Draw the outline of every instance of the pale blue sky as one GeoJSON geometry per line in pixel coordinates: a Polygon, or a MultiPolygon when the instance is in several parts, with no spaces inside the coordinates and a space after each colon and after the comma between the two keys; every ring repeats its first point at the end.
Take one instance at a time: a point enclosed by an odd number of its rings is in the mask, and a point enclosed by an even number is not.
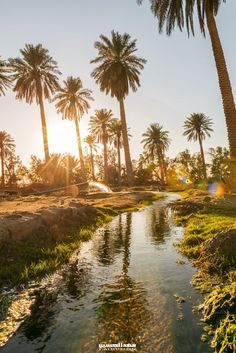
{"type": "MultiPolygon", "coordinates": [[[[20,0],[1,0],[0,26],[2,35],[0,54],[3,58],[19,56],[19,48],[23,48],[26,43],[42,43],[58,63],[59,68],[62,73],[61,80],[70,75],[75,75],[81,78],[86,88],[92,89],[95,100],[88,115],[83,117],[81,124],[82,135],[85,136],[89,116],[93,114],[94,109],[105,108],[112,109],[117,118],[119,113],[117,101],[99,92],[99,88],[90,76],[93,67],[89,62],[97,55],[93,45],[101,33],[109,36],[111,29],[129,33],[132,38],[137,38],[138,55],[148,59],[141,77],[141,87],[137,93],[131,93],[126,100],[127,121],[132,133],[131,148],[132,157],[137,158],[142,151],[141,136],[150,123],[159,122],[169,131],[172,142],[168,155],[173,156],[180,151],[188,147],[193,152],[198,151],[198,144],[187,142],[182,135],[182,126],[185,118],[193,112],[204,112],[214,120],[214,134],[205,143],[205,148],[221,145],[227,145],[226,132],[215,66],[208,36],[205,40],[199,33],[193,38],[176,30],[171,37],[158,33],[156,21],[150,11],[148,0],[140,7],[136,5],[136,0],[20,0]]],[[[0,97],[1,130],[7,130],[15,139],[18,153],[25,163],[29,163],[30,155],[35,153],[43,157],[43,150],[39,112],[36,104],[29,105],[24,102],[16,101],[12,92],[8,91],[5,97],[0,97]]],[[[234,0],[228,0],[221,8],[217,20],[219,30],[234,90],[236,85],[236,53],[234,41],[236,4],[234,0]]],[[[48,125],[50,152],[76,152],[76,140],[73,123],[62,121],[52,104],[45,104],[48,125]]]]}

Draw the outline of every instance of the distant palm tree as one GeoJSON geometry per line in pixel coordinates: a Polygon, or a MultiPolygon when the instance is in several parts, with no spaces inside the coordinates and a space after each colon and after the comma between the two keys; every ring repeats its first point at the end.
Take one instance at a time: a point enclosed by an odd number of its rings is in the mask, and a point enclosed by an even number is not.
{"type": "Polygon", "coordinates": [[[210,137],[210,133],[214,130],[211,128],[212,124],[212,120],[204,114],[200,113],[194,113],[189,117],[187,118],[184,124],[184,131],[183,135],[187,137],[188,141],[198,141],[200,146],[200,150],[203,168],[203,174],[205,178],[207,178],[207,174],[203,146],[203,141],[206,137],[206,136],[210,137]]]}
{"type": "Polygon", "coordinates": [[[10,71],[8,66],[6,62],[6,61],[0,59],[0,96],[5,94],[5,89],[9,87],[10,87],[11,83],[11,79],[8,74],[9,74],[10,71]]]}
{"type": "Polygon", "coordinates": [[[151,124],[147,129],[146,134],[145,132],[142,136],[145,138],[140,142],[144,143],[144,148],[147,155],[151,160],[155,160],[157,158],[160,171],[160,178],[162,183],[164,184],[166,180],[166,173],[165,154],[170,144],[170,140],[168,136],[169,132],[168,131],[164,131],[162,126],[156,123],[155,124],[151,124]]]}
{"type": "Polygon", "coordinates": [[[16,98],[21,100],[25,99],[27,103],[31,104],[35,99],[40,108],[41,119],[43,138],[44,146],[45,160],[49,161],[49,151],[47,131],[46,120],[43,100],[44,98],[50,100],[51,96],[58,87],[58,76],[60,73],[57,64],[49,54],[48,50],[44,48],[39,44],[35,46],[31,44],[26,44],[24,49],[19,50],[23,58],[9,59],[10,65],[12,72],[12,78],[16,81],[13,90],[16,94],[16,98]]]}
{"type": "Polygon", "coordinates": [[[90,134],[85,137],[84,142],[87,143],[90,149],[90,156],[91,168],[93,182],[95,180],[95,176],[94,163],[94,151],[96,148],[96,137],[94,135],[90,134]]]}
{"type": "Polygon", "coordinates": [[[111,95],[112,97],[116,97],[119,102],[120,108],[120,115],[122,126],[123,139],[127,174],[128,181],[131,185],[133,181],[133,171],[130,153],[125,112],[124,104],[124,100],[129,93],[130,88],[135,92],[140,85],[139,77],[140,71],[143,69],[146,62],[143,58],[138,57],[134,54],[136,50],[136,40],[131,40],[130,35],[126,33],[122,35],[119,32],[111,31],[111,39],[103,35],[100,36],[100,41],[95,42],[95,47],[98,51],[98,56],[90,62],[99,65],[92,71],[92,76],[100,87],[101,91],[111,95]]]}
{"type": "Polygon", "coordinates": [[[110,110],[105,109],[95,110],[95,115],[90,118],[89,127],[91,134],[97,137],[97,142],[99,142],[103,144],[104,154],[104,180],[106,184],[108,181],[108,157],[107,146],[109,134],[109,126],[111,121],[112,115],[112,111],[110,110]]]}
{"type": "MultiPolygon", "coordinates": [[[[205,35],[205,27],[207,26],[211,41],[218,77],[219,85],[221,93],[223,106],[226,122],[228,137],[231,160],[231,188],[236,191],[236,108],[231,84],[224,54],[215,19],[218,13],[221,4],[227,0],[187,0],[183,1],[169,0],[150,0],[152,12],[159,22],[159,31],[162,32],[165,24],[167,33],[169,36],[177,25],[181,31],[186,23],[188,33],[191,32],[194,34],[194,12],[197,11],[198,19],[201,32],[205,35]]],[[[142,0],[137,0],[138,4],[142,2],[142,0]]]]}
{"type": "Polygon", "coordinates": [[[118,170],[118,183],[120,186],[121,180],[121,155],[120,151],[123,145],[122,130],[122,125],[120,120],[114,118],[114,119],[111,120],[111,123],[109,127],[109,132],[110,138],[117,150],[117,154],[118,170]]]}
{"type": "Polygon", "coordinates": [[[4,169],[5,163],[5,158],[12,150],[15,147],[14,140],[8,133],[4,131],[0,131],[0,149],[1,167],[1,174],[2,172],[1,179],[1,186],[4,187],[5,185],[5,167],[4,169]]]}
{"type": "Polygon", "coordinates": [[[85,168],[84,167],[84,160],[81,141],[79,125],[79,121],[84,113],[87,113],[90,106],[89,101],[93,100],[92,95],[91,97],[92,92],[91,90],[83,88],[82,80],[78,77],[74,77],[70,76],[64,82],[64,87],[58,89],[58,91],[54,99],[57,103],[56,104],[57,112],[62,114],[63,118],[75,121],[75,123],[77,138],[78,145],[78,149],[82,171],[84,172],[85,168]]]}

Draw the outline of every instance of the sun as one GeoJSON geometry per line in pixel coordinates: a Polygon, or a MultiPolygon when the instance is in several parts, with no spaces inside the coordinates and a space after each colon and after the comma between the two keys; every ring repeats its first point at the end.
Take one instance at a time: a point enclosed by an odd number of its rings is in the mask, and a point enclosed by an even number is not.
{"type": "MultiPolygon", "coordinates": [[[[78,151],[77,138],[76,134],[75,125],[72,121],[66,120],[59,120],[48,125],[48,136],[50,152],[53,153],[69,153],[78,157],[78,151]]],[[[84,138],[87,134],[87,127],[80,121],[80,131],[83,148],[85,147],[83,141],[84,138]]]]}

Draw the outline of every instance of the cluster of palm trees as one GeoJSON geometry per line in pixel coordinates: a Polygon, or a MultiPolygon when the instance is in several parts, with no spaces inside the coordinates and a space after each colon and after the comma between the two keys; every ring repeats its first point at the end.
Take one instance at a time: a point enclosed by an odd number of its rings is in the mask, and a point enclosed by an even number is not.
{"type": "MultiPolygon", "coordinates": [[[[164,26],[167,35],[171,35],[176,26],[182,31],[186,25],[188,36],[191,32],[194,36],[195,20],[198,20],[200,30],[205,37],[206,27],[207,27],[212,46],[212,49],[215,61],[220,89],[222,98],[223,108],[225,116],[227,129],[229,146],[231,161],[231,186],[232,190],[236,191],[236,108],[232,88],[224,54],[215,18],[219,11],[222,2],[226,2],[226,0],[186,0],[182,1],[170,0],[149,0],[151,5],[151,10],[154,16],[158,20],[159,32],[163,32],[164,26]]],[[[137,4],[141,4],[144,0],[137,0],[137,4]]]]}
{"type": "MultiPolygon", "coordinates": [[[[168,131],[163,130],[163,128],[159,123],[154,123],[149,126],[143,135],[144,152],[145,158],[155,163],[158,167],[158,173],[161,184],[165,184],[168,182],[167,177],[167,165],[165,155],[170,145],[171,140],[170,140],[168,131]]],[[[202,166],[203,175],[205,180],[207,179],[207,171],[204,152],[203,145],[203,141],[207,136],[210,137],[210,133],[213,131],[212,126],[212,121],[209,117],[202,113],[194,113],[189,117],[187,117],[184,123],[183,129],[184,129],[183,135],[187,137],[188,141],[198,141],[200,149],[201,162],[202,166]]]]}
{"type": "Polygon", "coordinates": [[[118,183],[120,186],[121,180],[121,149],[123,146],[122,123],[119,119],[113,117],[112,111],[107,109],[99,109],[101,110],[96,110],[94,116],[91,116],[89,123],[89,128],[90,134],[85,138],[85,142],[89,145],[90,149],[91,168],[92,172],[93,180],[95,174],[94,169],[93,150],[96,149],[96,142],[103,144],[103,152],[104,164],[103,162],[104,170],[104,182],[108,184],[108,144],[113,145],[117,152],[118,178],[118,183]]]}
{"type": "MultiPolygon", "coordinates": [[[[68,77],[61,88],[58,78],[60,74],[57,63],[50,55],[47,49],[43,48],[41,44],[35,45],[27,44],[24,49],[20,50],[21,57],[10,59],[6,62],[0,59],[0,95],[4,94],[5,90],[12,85],[17,99],[25,99],[30,105],[34,100],[39,105],[42,127],[45,157],[47,163],[50,159],[46,120],[44,106],[44,99],[55,101],[57,110],[63,117],[74,121],[77,133],[81,170],[84,168],[79,125],[79,121],[88,110],[92,99],[92,92],[88,89],[83,88],[81,80],[77,77],[68,77]]],[[[230,80],[222,47],[215,20],[222,2],[221,0],[186,0],[182,1],[170,0],[150,0],[152,11],[159,24],[159,31],[162,32],[165,26],[167,35],[171,35],[176,26],[182,31],[185,25],[188,33],[194,35],[195,19],[196,11],[200,29],[204,36],[207,26],[214,55],[226,121],[231,159],[231,179],[232,185],[236,190],[236,109],[230,80]]],[[[130,90],[135,92],[140,86],[139,75],[146,61],[136,55],[136,40],[132,40],[127,32],[122,35],[118,32],[112,31],[110,39],[102,34],[99,41],[94,42],[99,55],[90,62],[96,65],[91,75],[102,91],[118,100],[120,111],[121,132],[123,143],[128,183],[132,184],[134,178],[129,146],[129,142],[124,102],[130,90]]],[[[185,123],[186,130],[185,134],[189,140],[198,140],[200,144],[204,173],[206,175],[204,155],[201,143],[203,136],[208,135],[211,130],[210,126],[202,136],[200,131],[193,133],[187,131],[190,120],[185,123]]],[[[96,136],[104,145],[104,159],[105,171],[107,168],[107,136],[102,127],[103,132],[96,136]]],[[[157,152],[164,180],[165,165],[162,161],[165,148],[157,152]]],[[[154,134],[160,127],[151,126],[148,134],[154,134]]],[[[148,149],[148,136],[144,136],[144,142],[148,149]]],[[[92,120],[101,123],[97,117],[92,120]]],[[[139,4],[143,0],[137,0],[139,4]]],[[[107,179],[107,171],[104,178],[107,179]]],[[[196,118],[190,117],[191,121],[196,118]]],[[[117,145],[120,140],[116,140],[117,145]]]]}
{"type": "MultiPolygon", "coordinates": [[[[93,99],[91,90],[84,88],[82,82],[79,77],[68,77],[61,86],[59,82],[59,77],[60,73],[57,62],[51,57],[47,49],[43,48],[41,44],[36,45],[26,44],[24,49],[20,50],[21,57],[8,59],[8,62],[0,60],[0,95],[5,93],[5,90],[12,85],[17,99],[24,100],[30,104],[34,101],[38,104],[40,111],[43,138],[45,159],[46,163],[50,163],[50,158],[47,128],[44,104],[44,99],[55,102],[57,111],[64,119],[74,120],[77,135],[79,155],[80,159],[81,170],[84,171],[84,162],[81,139],[80,135],[79,122],[85,112],[86,114],[90,107],[90,103],[93,99]]],[[[124,101],[128,94],[130,89],[134,91],[140,86],[139,75],[144,66],[145,60],[135,55],[136,47],[136,40],[131,40],[130,36],[126,33],[122,35],[119,32],[111,31],[111,39],[101,34],[100,41],[95,42],[95,47],[98,51],[98,56],[90,62],[97,65],[91,74],[103,92],[117,98],[120,108],[120,113],[121,131],[124,147],[126,168],[128,181],[132,184],[133,178],[133,173],[129,147],[124,101]]],[[[99,138],[103,143],[106,150],[106,137],[103,133],[99,138]]],[[[104,163],[107,163],[107,158],[104,156],[104,163]]],[[[107,172],[105,172],[105,179],[107,179],[107,172]]],[[[100,124],[100,118],[96,121],[100,124]]],[[[120,144],[120,137],[117,143],[120,144]]],[[[92,127],[93,123],[90,128],[95,131],[92,127]]],[[[107,164],[104,169],[107,170],[107,164]]]]}

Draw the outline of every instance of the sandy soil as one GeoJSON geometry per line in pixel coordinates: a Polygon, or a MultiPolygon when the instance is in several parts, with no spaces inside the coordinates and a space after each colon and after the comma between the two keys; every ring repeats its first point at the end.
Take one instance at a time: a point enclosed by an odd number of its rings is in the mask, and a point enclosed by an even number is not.
{"type": "Polygon", "coordinates": [[[117,210],[120,209],[129,208],[134,206],[141,200],[149,199],[154,194],[150,192],[134,192],[130,193],[118,193],[104,194],[102,193],[87,197],[77,197],[77,198],[68,196],[58,195],[47,196],[43,195],[39,196],[15,197],[10,197],[6,199],[0,201],[0,215],[8,214],[15,212],[35,212],[39,209],[44,207],[47,208],[51,206],[60,206],[67,207],[69,203],[74,201],[99,207],[109,207],[117,210]]]}

